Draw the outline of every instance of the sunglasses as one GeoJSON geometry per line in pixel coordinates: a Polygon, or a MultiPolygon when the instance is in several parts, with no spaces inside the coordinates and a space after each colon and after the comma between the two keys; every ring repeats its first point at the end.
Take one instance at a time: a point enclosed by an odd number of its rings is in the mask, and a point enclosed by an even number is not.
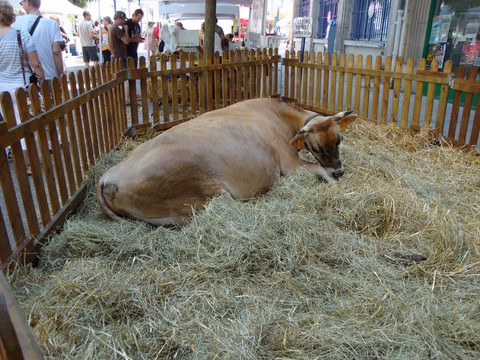
{"type": "Polygon", "coordinates": [[[19,4],[21,6],[23,6],[24,2],[22,1],[20,1],[19,4]]]}

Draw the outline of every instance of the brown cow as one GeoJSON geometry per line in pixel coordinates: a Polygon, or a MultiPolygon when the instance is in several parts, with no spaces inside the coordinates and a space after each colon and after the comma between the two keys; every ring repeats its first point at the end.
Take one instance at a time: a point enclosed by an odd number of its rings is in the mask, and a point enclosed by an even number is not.
{"type": "Polygon", "coordinates": [[[276,99],[256,99],[241,102],[222,109],[206,113],[188,122],[180,124],[139,146],[122,162],[107,171],[100,179],[97,186],[97,199],[107,214],[114,219],[126,216],[142,220],[155,225],[173,225],[184,224],[191,216],[193,208],[200,209],[208,199],[218,195],[226,195],[235,199],[248,199],[268,191],[280,175],[287,175],[300,166],[305,166],[318,177],[330,183],[343,175],[344,170],[340,161],[338,147],[342,139],[339,128],[345,128],[358,117],[350,111],[327,117],[289,105],[276,99]],[[299,158],[298,151],[303,147],[310,151],[320,164],[309,163],[299,158]]]}

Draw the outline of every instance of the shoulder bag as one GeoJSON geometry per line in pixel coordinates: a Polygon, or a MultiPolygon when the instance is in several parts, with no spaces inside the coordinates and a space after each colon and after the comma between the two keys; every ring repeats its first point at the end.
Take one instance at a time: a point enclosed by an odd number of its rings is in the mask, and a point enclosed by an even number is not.
{"type": "Polygon", "coordinates": [[[17,30],[17,41],[19,46],[20,52],[21,67],[24,81],[25,87],[29,87],[28,86],[26,79],[25,68],[25,62],[29,68],[29,69],[32,74],[29,79],[29,84],[33,83],[38,86],[38,77],[35,73],[31,67],[26,53],[23,48],[21,37],[21,33],[20,30],[17,30]]]}
{"type": "MultiPolygon", "coordinates": [[[[28,56],[26,52],[23,47],[20,30],[17,30],[17,40],[19,47],[20,51],[21,65],[24,81],[26,88],[30,84],[34,84],[39,87],[39,78],[32,68],[28,60],[28,56]],[[28,85],[26,81],[25,68],[25,63],[29,69],[32,74],[29,78],[29,82],[28,85]]],[[[42,16],[38,16],[29,32],[32,36],[39,21],[42,16]]]]}

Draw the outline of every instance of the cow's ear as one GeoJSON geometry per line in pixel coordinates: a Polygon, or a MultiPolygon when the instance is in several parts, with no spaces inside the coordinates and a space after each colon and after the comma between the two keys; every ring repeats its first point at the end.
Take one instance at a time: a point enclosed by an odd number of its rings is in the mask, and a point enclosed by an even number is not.
{"type": "Polygon", "coordinates": [[[304,146],[304,134],[299,132],[290,142],[290,144],[295,144],[298,151],[302,150],[304,146]]]}
{"type": "Polygon", "coordinates": [[[345,130],[348,126],[358,118],[358,115],[356,114],[350,114],[348,115],[343,117],[337,120],[337,122],[339,125],[341,130],[345,130]]]}

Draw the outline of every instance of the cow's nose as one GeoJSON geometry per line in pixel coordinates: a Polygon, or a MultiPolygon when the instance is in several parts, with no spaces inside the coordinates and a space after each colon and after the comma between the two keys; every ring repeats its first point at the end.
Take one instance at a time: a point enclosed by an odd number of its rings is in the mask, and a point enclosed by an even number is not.
{"type": "Polygon", "coordinates": [[[341,169],[338,169],[333,172],[333,177],[335,178],[339,178],[344,175],[344,171],[342,167],[341,169]]]}

